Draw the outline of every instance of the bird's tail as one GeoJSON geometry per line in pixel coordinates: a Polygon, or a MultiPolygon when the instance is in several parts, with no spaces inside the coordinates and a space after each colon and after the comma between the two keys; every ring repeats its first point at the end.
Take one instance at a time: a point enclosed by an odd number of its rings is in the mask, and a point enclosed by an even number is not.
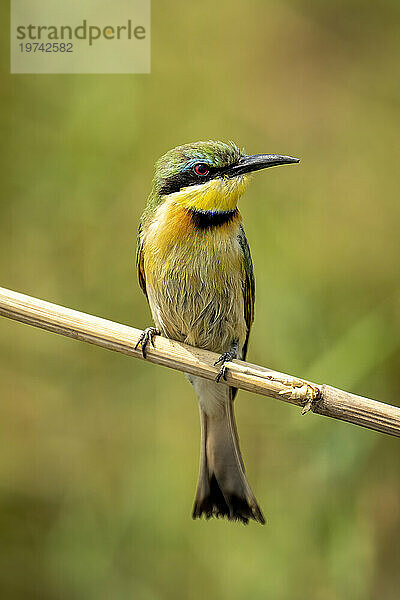
{"type": "Polygon", "coordinates": [[[232,390],[226,386],[203,380],[199,381],[192,381],[199,396],[199,403],[201,423],[201,448],[199,481],[193,511],[193,518],[200,518],[203,513],[207,519],[213,516],[220,517],[226,517],[230,520],[239,520],[246,524],[251,518],[264,525],[265,520],[255,497],[248,483],[240,450],[234,414],[232,390]]]}

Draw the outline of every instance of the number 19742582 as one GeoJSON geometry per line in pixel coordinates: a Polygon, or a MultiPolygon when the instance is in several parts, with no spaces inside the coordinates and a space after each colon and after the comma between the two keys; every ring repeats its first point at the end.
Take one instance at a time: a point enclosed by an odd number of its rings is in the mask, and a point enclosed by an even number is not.
{"type": "Polygon", "coordinates": [[[33,42],[35,43],[26,42],[28,43],[20,43],[19,46],[21,52],[27,52],[25,53],[34,52],[53,52],[51,53],[60,52],[73,52],[73,43],[53,43],[49,42],[45,43],[33,42]]]}

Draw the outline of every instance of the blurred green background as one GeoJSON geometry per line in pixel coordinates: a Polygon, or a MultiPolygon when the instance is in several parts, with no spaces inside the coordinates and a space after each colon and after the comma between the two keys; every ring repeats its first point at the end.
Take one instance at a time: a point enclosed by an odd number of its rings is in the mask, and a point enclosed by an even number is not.
{"type": "MultiPolygon", "coordinates": [[[[1,102],[2,152],[1,158],[0,285],[63,305],[138,327],[150,325],[150,313],[137,283],[134,263],[137,224],[149,190],[154,161],[172,146],[201,139],[233,139],[250,153],[275,152],[302,157],[299,167],[273,169],[257,176],[240,204],[256,270],[256,318],[249,349],[250,361],[392,403],[399,403],[400,371],[399,169],[400,159],[400,6],[397,0],[379,2],[296,0],[232,2],[204,0],[200,3],[152,1],[152,73],[148,75],[9,75],[8,9],[2,5],[1,102]]],[[[199,425],[194,393],[181,374],[3,319],[0,323],[0,596],[5,599],[204,599],[397,599],[400,587],[400,453],[397,439],[311,414],[302,419],[299,409],[242,391],[236,403],[239,428],[249,479],[269,521],[267,527],[190,520],[198,469],[199,425]]]]}

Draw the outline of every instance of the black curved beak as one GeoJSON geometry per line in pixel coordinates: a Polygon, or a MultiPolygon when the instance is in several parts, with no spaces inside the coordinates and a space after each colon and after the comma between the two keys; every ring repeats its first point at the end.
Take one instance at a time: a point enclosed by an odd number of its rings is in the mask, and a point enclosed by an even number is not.
{"type": "Polygon", "coordinates": [[[298,163],[300,159],[288,156],[272,154],[258,154],[254,155],[243,156],[240,160],[238,164],[227,168],[224,174],[230,177],[252,172],[274,166],[296,163],[298,163]]]}

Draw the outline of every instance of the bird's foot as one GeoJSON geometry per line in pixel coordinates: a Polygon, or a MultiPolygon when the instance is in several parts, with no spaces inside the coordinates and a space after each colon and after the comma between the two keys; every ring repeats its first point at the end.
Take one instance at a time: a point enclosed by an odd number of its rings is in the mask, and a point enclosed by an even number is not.
{"type": "Polygon", "coordinates": [[[137,343],[135,346],[136,351],[141,345],[141,349],[143,358],[146,358],[146,349],[149,341],[154,348],[154,337],[161,334],[155,327],[149,327],[144,329],[141,334],[137,343]]]}
{"type": "Polygon", "coordinates": [[[237,358],[238,346],[238,341],[235,341],[232,345],[231,349],[227,352],[223,353],[214,364],[214,366],[223,363],[218,374],[217,375],[216,380],[217,384],[223,378],[226,382],[227,365],[225,364],[237,358]]]}

